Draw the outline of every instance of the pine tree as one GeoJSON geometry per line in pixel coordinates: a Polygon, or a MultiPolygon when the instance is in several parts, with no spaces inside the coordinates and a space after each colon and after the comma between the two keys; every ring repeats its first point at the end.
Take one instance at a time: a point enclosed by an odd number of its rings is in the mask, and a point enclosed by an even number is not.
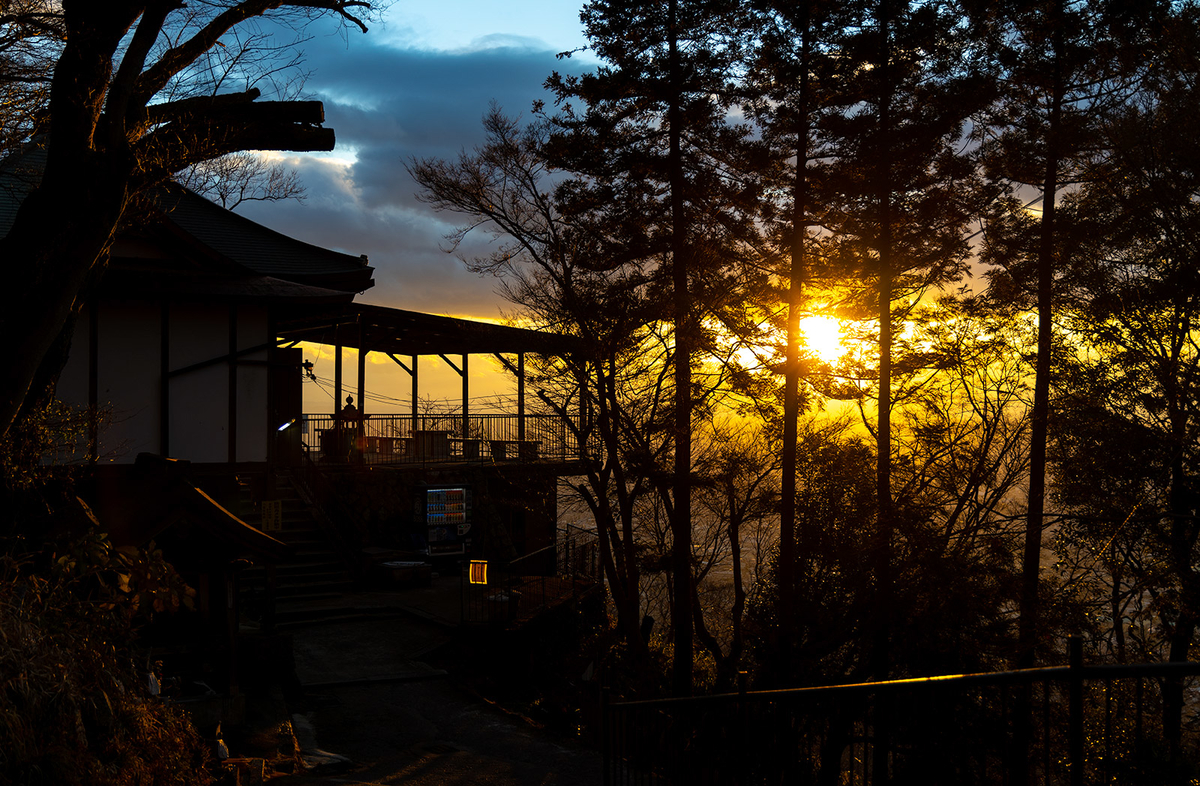
{"type": "Polygon", "coordinates": [[[970,69],[959,14],[948,4],[877,0],[843,7],[842,35],[837,43],[842,56],[835,76],[839,112],[826,120],[823,129],[837,158],[831,165],[827,221],[836,235],[831,243],[852,273],[868,284],[863,295],[872,301],[878,328],[877,416],[872,427],[877,447],[876,490],[878,510],[873,552],[877,596],[872,659],[876,678],[888,678],[892,583],[891,566],[895,519],[892,479],[892,424],[895,330],[923,295],[959,278],[966,268],[965,224],[974,212],[973,162],[960,152],[966,120],[987,97],[986,82],[970,69]]]}
{"type": "Polygon", "coordinates": [[[981,150],[989,176],[1009,190],[989,222],[984,257],[1002,268],[992,274],[993,292],[1036,307],[1039,333],[1032,418],[1030,473],[1016,665],[1028,668],[1036,663],[1039,619],[1039,574],[1046,507],[1047,467],[1046,452],[1052,382],[1055,280],[1065,263],[1058,223],[1059,193],[1077,184],[1085,155],[1099,144],[1095,123],[1120,100],[1142,64],[1138,62],[1147,20],[1156,13],[1154,2],[1132,8],[1122,3],[1090,3],[1056,0],[989,4],[975,11],[978,31],[986,31],[1001,93],[985,124],[981,150]],[[1031,222],[1025,208],[1040,205],[1039,215],[1031,222]],[[1038,195],[1029,201],[1030,189],[1038,195]]]}
{"type": "Polygon", "coordinates": [[[673,470],[669,492],[661,496],[670,516],[672,537],[673,691],[680,696],[691,693],[693,664],[691,510],[692,474],[692,426],[696,408],[694,369],[711,338],[709,321],[722,322],[721,303],[741,306],[735,292],[744,245],[756,233],[752,218],[757,196],[746,129],[727,122],[725,99],[730,69],[736,58],[743,16],[741,4],[730,0],[621,2],[594,0],[581,13],[590,42],[603,63],[595,72],[579,77],[552,76],[548,83],[562,108],[556,119],[560,129],[550,147],[552,164],[579,175],[560,192],[565,213],[583,216],[604,204],[604,221],[593,228],[606,251],[597,264],[651,266],[673,331],[673,470]]]}
{"type": "MultiPolygon", "coordinates": [[[[1071,517],[1067,531],[1105,553],[1113,593],[1121,596],[1123,578],[1132,594],[1150,593],[1159,599],[1153,607],[1156,630],[1145,640],[1161,643],[1143,656],[1165,655],[1169,661],[1187,661],[1200,621],[1200,572],[1195,568],[1200,536],[1196,504],[1200,481],[1195,472],[1200,419],[1200,351],[1194,333],[1200,318],[1199,245],[1200,157],[1197,153],[1200,92],[1194,87],[1200,64],[1195,56],[1200,24],[1193,11],[1185,10],[1163,20],[1164,41],[1147,47],[1154,64],[1124,105],[1100,118],[1101,153],[1088,158],[1081,187],[1063,201],[1072,252],[1063,268],[1063,310],[1071,338],[1084,344],[1081,351],[1065,353],[1059,364],[1067,381],[1057,392],[1052,447],[1057,464],[1057,496],[1071,517]]],[[[1163,729],[1174,755],[1179,756],[1182,731],[1183,686],[1177,679],[1163,684],[1163,729]]],[[[1124,651],[1124,613],[1113,612],[1113,633],[1119,651],[1124,651]]]]}

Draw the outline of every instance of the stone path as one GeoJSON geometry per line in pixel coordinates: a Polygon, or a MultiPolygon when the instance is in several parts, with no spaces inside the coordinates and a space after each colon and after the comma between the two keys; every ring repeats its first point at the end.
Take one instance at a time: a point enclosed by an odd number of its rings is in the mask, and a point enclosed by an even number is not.
{"type": "Polygon", "coordinates": [[[552,737],[524,720],[463,691],[452,675],[428,665],[421,659],[451,639],[452,630],[416,617],[341,622],[301,629],[294,632],[297,673],[310,703],[307,712],[292,716],[298,740],[316,769],[271,781],[278,786],[315,786],[319,784],[442,786],[600,786],[602,765],[598,753],[552,737]]]}

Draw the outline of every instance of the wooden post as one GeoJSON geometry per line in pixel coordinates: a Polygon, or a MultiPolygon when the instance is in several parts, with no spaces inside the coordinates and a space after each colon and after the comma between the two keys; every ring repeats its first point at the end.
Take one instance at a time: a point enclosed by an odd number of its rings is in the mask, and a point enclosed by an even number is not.
{"type": "Polygon", "coordinates": [[[279,392],[276,388],[276,366],[280,358],[276,329],[276,316],[274,307],[269,307],[267,315],[267,336],[269,344],[266,351],[266,392],[267,404],[265,409],[267,444],[266,448],[267,472],[264,495],[265,499],[275,499],[275,474],[279,456],[278,444],[280,440],[278,400],[279,392]]]}
{"type": "Polygon", "coordinates": [[[169,377],[170,351],[170,313],[168,301],[164,300],[160,304],[160,355],[159,359],[160,369],[159,398],[159,451],[162,456],[170,456],[170,381],[169,377]]]}
{"type": "Polygon", "coordinates": [[[1071,786],[1082,786],[1084,782],[1084,743],[1083,720],[1083,638],[1078,635],[1071,635],[1069,639],[1069,722],[1068,737],[1071,786]]]}
{"type": "Polygon", "coordinates": [[[462,385],[462,414],[461,437],[465,440],[469,438],[469,390],[468,355],[464,353],[461,357],[462,365],[461,369],[462,385]]]}
{"type": "Polygon", "coordinates": [[[226,566],[223,573],[225,594],[222,605],[225,622],[226,639],[228,644],[227,675],[228,690],[231,697],[241,694],[238,682],[237,657],[237,644],[239,625],[237,604],[238,588],[237,574],[232,566],[226,566]]]}
{"type": "Polygon", "coordinates": [[[227,367],[228,371],[227,416],[228,430],[227,453],[227,460],[231,465],[237,462],[237,386],[238,312],[236,304],[231,304],[229,308],[228,325],[228,352],[227,367]]]}
{"type": "Polygon", "coordinates": [[[98,460],[98,368],[99,334],[99,302],[93,298],[88,308],[88,323],[89,327],[88,348],[88,437],[89,441],[88,456],[89,462],[95,464],[98,460]]]}
{"type": "Polygon", "coordinates": [[[416,432],[419,428],[419,395],[418,366],[419,356],[414,354],[411,359],[412,360],[411,371],[411,398],[412,420],[412,436],[415,440],[416,432]]]}
{"type": "Polygon", "coordinates": [[[517,379],[518,389],[518,440],[524,441],[526,438],[525,395],[525,353],[521,351],[518,355],[517,379]]]}
{"type": "Polygon", "coordinates": [[[362,441],[365,431],[365,372],[367,351],[365,347],[365,330],[360,319],[358,330],[358,354],[357,358],[358,392],[358,407],[359,417],[357,425],[357,434],[360,450],[362,446],[362,441]]]}
{"type": "Polygon", "coordinates": [[[272,560],[265,564],[265,581],[264,606],[261,621],[261,630],[265,633],[275,633],[278,575],[276,563],[272,560]]]}
{"type": "Polygon", "coordinates": [[[338,415],[342,406],[342,346],[340,334],[341,332],[340,325],[335,325],[335,368],[334,416],[338,415]]]}

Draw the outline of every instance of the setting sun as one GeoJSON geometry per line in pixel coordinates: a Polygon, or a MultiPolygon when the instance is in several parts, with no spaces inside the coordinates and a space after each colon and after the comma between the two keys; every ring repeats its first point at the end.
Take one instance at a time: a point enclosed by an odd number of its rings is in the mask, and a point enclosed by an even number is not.
{"type": "Polygon", "coordinates": [[[828,316],[810,316],[801,320],[800,325],[804,337],[803,342],[808,351],[828,363],[832,363],[838,360],[845,351],[841,341],[841,324],[837,318],[828,316]]]}

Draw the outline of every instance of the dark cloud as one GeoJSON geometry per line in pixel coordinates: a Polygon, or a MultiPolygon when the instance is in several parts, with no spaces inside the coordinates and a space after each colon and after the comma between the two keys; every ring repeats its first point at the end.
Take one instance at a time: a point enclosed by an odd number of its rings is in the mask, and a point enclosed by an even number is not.
{"type": "MultiPolygon", "coordinates": [[[[371,42],[367,39],[316,38],[306,44],[306,62],[313,70],[306,91],[325,102],[326,125],[335,129],[339,146],[329,158],[292,158],[309,192],[305,203],[249,204],[240,210],[249,217],[302,240],[354,254],[367,254],[376,270],[376,287],[364,298],[371,302],[423,311],[494,317],[506,306],[496,294],[496,280],[476,276],[443,250],[445,234],[456,224],[453,214],[436,214],[414,198],[416,187],[404,169],[410,158],[452,157],[482,142],[481,118],[493,101],[510,114],[528,116],[534,100],[550,100],[541,85],[553,70],[581,72],[586,66],[574,60],[557,61],[554,50],[519,45],[523,41],[509,37],[484,40],[468,51],[450,53],[395,48],[371,42]]],[[[470,253],[479,253],[488,237],[482,233],[471,245],[470,253]]]]}

